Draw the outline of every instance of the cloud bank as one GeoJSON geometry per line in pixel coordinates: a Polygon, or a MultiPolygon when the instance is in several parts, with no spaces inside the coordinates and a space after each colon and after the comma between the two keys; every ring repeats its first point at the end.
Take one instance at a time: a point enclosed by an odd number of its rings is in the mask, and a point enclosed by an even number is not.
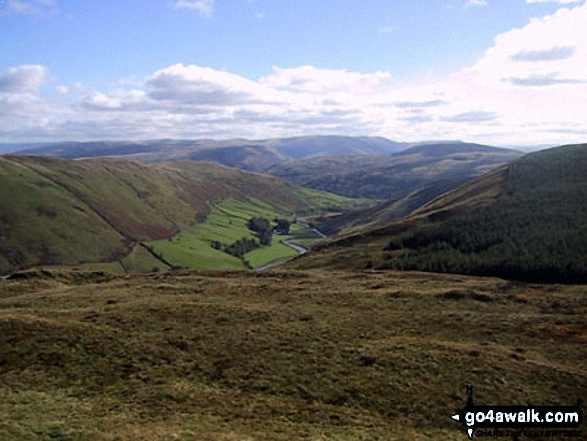
{"type": "MultiPolygon", "coordinates": [[[[501,145],[559,144],[583,141],[587,128],[587,114],[584,110],[587,85],[587,4],[570,8],[562,7],[552,15],[530,21],[526,26],[497,35],[493,45],[474,64],[444,77],[430,77],[416,84],[403,84],[394,79],[393,72],[358,72],[303,66],[288,68],[274,66],[262,77],[255,79],[203,66],[178,64],[162,68],[145,78],[129,82],[119,81],[111,90],[92,90],[80,83],[62,84],[51,77],[47,67],[39,65],[14,66],[0,73],[0,142],[107,139],[193,138],[198,137],[226,138],[237,137],[259,138],[315,134],[378,135],[400,140],[457,139],[501,145]]],[[[181,1],[175,3],[176,7],[192,8],[204,15],[213,13],[213,1],[181,1]]]]}

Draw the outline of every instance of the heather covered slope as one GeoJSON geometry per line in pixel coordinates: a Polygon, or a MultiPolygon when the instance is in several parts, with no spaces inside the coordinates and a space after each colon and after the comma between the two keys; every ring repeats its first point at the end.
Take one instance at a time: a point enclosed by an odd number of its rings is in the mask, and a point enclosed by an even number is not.
{"type": "Polygon", "coordinates": [[[293,213],[321,212],[349,208],[354,204],[337,196],[299,188],[275,178],[254,174],[207,163],[162,163],[149,166],[120,159],[97,159],[74,161],[55,158],[3,156],[0,160],[0,183],[3,189],[0,195],[0,273],[36,265],[78,264],[86,262],[109,262],[118,260],[129,254],[138,242],[169,238],[205,219],[215,204],[230,198],[244,201],[253,197],[274,208],[276,212],[293,213]]]}
{"type": "Polygon", "coordinates": [[[587,212],[585,202],[587,198],[587,145],[572,145],[546,150],[528,155],[476,181],[442,197],[416,211],[412,216],[390,225],[344,238],[325,247],[322,251],[299,263],[301,267],[334,266],[361,268],[366,266],[381,269],[402,269],[498,276],[508,278],[542,282],[587,283],[587,212]]]}

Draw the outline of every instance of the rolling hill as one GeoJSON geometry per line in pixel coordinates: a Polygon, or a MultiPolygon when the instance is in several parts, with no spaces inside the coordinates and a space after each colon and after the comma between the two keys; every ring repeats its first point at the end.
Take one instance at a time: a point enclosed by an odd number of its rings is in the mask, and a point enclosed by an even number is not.
{"type": "Polygon", "coordinates": [[[438,180],[425,184],[420,188],[398,199],[388,201],[378,202],[375,206],[340,214],[328,214],[314,218],[313,222],[320,230],[329,235],[344,234],[349,234],[353,231],[359,231],[386,225],[410,214],[434,199],[474,179],[469,176],[459,178],[438,180]]]}
{"type": "Polygon", "coordinates": [[[218,141],[204,139],[194,140],[158,140],[135,142],[107,141],[87,142],[63,142],[19,150],[17,155],[54,156],[72,159],[109,156],[123,157],[127,159],[146,163],[193,160],[205,160],[250,171],[261,171],[270,166],[295,160],[321,156],[366,155],[388,154],[400,151],[413,145],[408,143],[400,143],[377,137],[313,136],[272,139],[253,141],[242,139],[218,141]]]}
{"type": "Polygon", "coordinates": [[[329,234],[346,233],[356,229],[381,226],[408,215],[415,210],[445,193],[459,187],[491,170],[508,163],[522,156],[521,152],[481,145],[455,142],[448,144],[437,144],[433,143],[413,147],[392,155],[376,156],[327,157],[293,162],[281,166],[271,167],[267,172],[296,184],[351,197],[368,197],[384,200],[377,206],[368,208],[364,211],[348,213],[337,217],[327,217],[314,220],[321,230],[329,234]]]}
{"type": "Polygon", "coordinates": [[[250,171],[261,171],[277,164],[289,161],[290,159],[272,148],[263,144],[257,145],[238,145],[222,147],[214,147],[201,149],[189,154],[189,159],[195,161],[208,161],[218,163],[226,166],[238,168],[250,171]]]}
{"type": "Polygon", "coordinates": [[[527,155],[416,210],[411,216],[389,225],[350,235],[333,242],[307,258],[299,260],[299,267],[327,266],[332,267],[418,270],[476,275],[489,275],[536,282],[587,283],[587,212],[584,202],[587,198],[587,145],[583,144],[545,150],[527,155]]]}
{"type": "Polygon", "coordinates": [[[315,158],[297,161],[269,168],[268,173],[301,186],[322,190],[349,197],[371,198],[385,200],[397,200],[436,181],[446,181],[454,180],[456,186],[520,157],[523,153],[512,150],[474,144],[456,142],[448,144],[429,144],[412,147],[391,155],[333,157],[315,158]]]}
{"type": "Polygon", "coordinates": [[[362,213],[354,213],[336,218],[314,219],[326,233],[332,234],[366,226],[382,225],[404,216],[438,196],[522,155],[518,151],[456,141],[441,143],[430,142],[419,145],[400,143],[376,137],[307,136],[301,137],[253,141],[238,139],[222,141],[202,140],[159,140],[140,142],[107,142],[63,143],[23,150],[25,154],[64,157],[70,159],[109,156],[135,160],[143,163],[195,161],[208,161],[244,170],[270,174],[298,185],[353,198],[374,199],[382,202],[380,206],[362,213]]]}
{"type": "MultiPolygon", "coordinates": [[[[3,190],[0,194],[0,273],[37,265],[71,265],[92,262],[115,262],[134,257],[144,258],[148,251],[136,251],[137,244],[171,238],[205,220],[217,204],[229,199],[260,207],[275,214],[318,213],[330,210],[350,209],[355,203],[336,196],[299,188],[275,178],[246,172],[209,163],[183,162],[146,165],[119,159],[93,159],[72,161],[65,159],[40,157],[0,156],[0,185],[3,190]]],[[[134,260],[125,266],[135,266],[134,260]]],[[[165,263],[154,261],[165,267],[165,263]]]]}

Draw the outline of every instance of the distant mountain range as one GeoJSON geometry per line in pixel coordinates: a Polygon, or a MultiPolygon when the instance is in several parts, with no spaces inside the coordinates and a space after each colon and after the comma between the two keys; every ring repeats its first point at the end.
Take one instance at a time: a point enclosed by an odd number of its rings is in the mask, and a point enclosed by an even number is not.
{"type": "Polygon", "coordinates": [[[16,152],[20,155],[54,156],[72,159],[109,156],[115,156],[146,163],[193,160],[198,161],[210,161],[250,171],[261,171],[270,166],[296,160],[320,156],[369,155],[391,154],[413,146],[413,144],[396,142],[380,137],[309,136],[301,137],[252,141],[243,139],[235,139],[222,141],[208,140],[157,140],[137,142],[106,141],[88,142],[65,142],[20,149],[16,152]]]}
{"type": "Polygon", "coordinates": [[[461,142],[394,147],[385,143],[367,150],[365,139],[346,139],[347,144],[337,148],[321,137],[317,151],[334,153],[362,148],[363,154],[304,158],[309,152],[292,147],[303,138],[248,144],[218,146],[199,140],[200,148],[189,153],[242,166],[249,160],[252,168],[262,168],[272,161],[264,152],[269,151],[280,157],[300,156],[281,165],[269,165],[264,172],[276,174],[279,178],[209,163],[179,160],[169,162],[171,152],[186,154],[183,148],[167,150],[153,142],[150,152],[137,153],[139,145],[98,143],[28,151],[31,153],[93,154],[126,151],[126,159],[148,154],[153,161],[163,150],[168,161],[146,164],[119,158],[62,159],[39,156],[0,156],[0,272],[43,264],[73,264],[87,262],[106,262],[128,258],[140,242],[169,239],[203,221],[219,202],[229,199],[251,202],[251,197],[277,212],[310,214],[321,230],[339,236],[298,264],[303,267],[405,269],[485,275],[545,282],[587,282],[587,219],[583,201],[587,200],[587,145],[566,146],[524,155],[512,150],[461,142]],[[371,197],[368,203],[337,197],[331,193],[371,197]],[[374,153],[382,148],[401,150],[383,155],[374,153]]]}

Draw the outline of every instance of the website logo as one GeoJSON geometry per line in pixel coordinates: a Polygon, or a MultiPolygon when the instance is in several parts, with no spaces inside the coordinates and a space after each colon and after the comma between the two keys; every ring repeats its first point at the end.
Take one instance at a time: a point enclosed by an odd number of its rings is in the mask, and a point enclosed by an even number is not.
{"type": "Polygon", "coordinates": [[[580,437],[582,432],[578,431],[583,422],[583,414],[580,404],[573,406],[550,406],[546,405],[536,406],[501,406],[475,405],[473,397],[473,386],[466,386],[468,398],[465,407],[457,413],[449,417],[461,423],[464,427],[470,440],[476,432],[479,437],[489,438],[496,437],[511,437],[516,439],[523,435],[532,438],[543,437],[580,437]],[[560,432],[556,434],[552,432],[560,432]]]}

